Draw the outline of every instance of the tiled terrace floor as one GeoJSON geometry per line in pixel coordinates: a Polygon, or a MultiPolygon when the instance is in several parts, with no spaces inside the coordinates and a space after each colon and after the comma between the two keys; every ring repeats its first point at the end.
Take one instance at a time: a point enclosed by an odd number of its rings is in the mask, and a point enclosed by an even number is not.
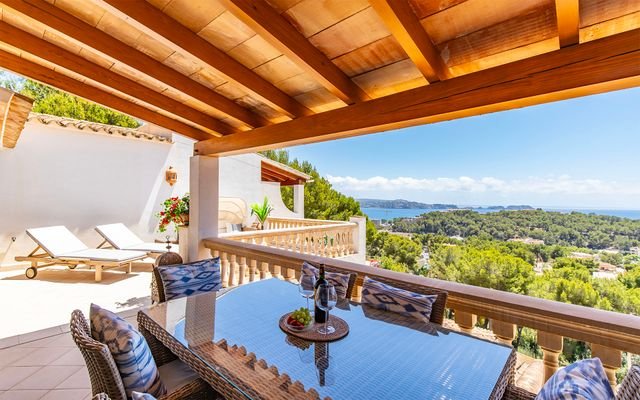
{"type": "MultiPolygon", "coordinates": [[[[23,343],[0,349],[0,400],[82,400],[91,398],[91,393],[88,373],[83,359],[80,353],[68,332],[63,332],[44,338],[23,343]]],[[[119,314],[135,326],[136,309],[119,314]]],[[[48,335],[54,331],[50,329],[45,331],[35,332],[31,335],[48,335]]],[[[68,326],[64,325],[56,329],[68,331],[68,326]]],[[[5,340],[0,342],[0,346],[10,343],[5,340]]]]}
{"type": "MultiPolygon", "coordinates": [[[[30,280],[25,277],[24,269],[0,270],[0,314],[2,323],[0,325],[0,339],[23,334],[27,334],[22,342],[29,340],[28,333],[68,323],[70,313],[75,309],[88,310],[91,302],[112,310],[118,312],[150,304],[151,264],[134,265],[132,274],[126,274],[123,269],[106,270],[103,274],[103,281],[98,283],[94,281],[94,272],[82,266],[72,271],[65,267],[50,267],[39,270],[36,279],[30,280]]],[[[53,328],[51,334],[61,332],[53,328]]]]}

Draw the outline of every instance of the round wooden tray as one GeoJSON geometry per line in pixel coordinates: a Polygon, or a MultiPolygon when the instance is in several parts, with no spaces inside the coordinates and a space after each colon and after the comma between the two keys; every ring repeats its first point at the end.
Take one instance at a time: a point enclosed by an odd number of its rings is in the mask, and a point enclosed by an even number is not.
{"type": "Polygon", "coordinates": [[[340,318],[330,313],[329,324],[335,328],[335,332],[326,335],[317,332],[317,327],[322,324],[318,324],[314,323],[309,329],[302,331],[298,331],[292,330],[287,327],[285,322],[291,313],[287,313],[280,318],[279,323],[281,330],[290,335],[293,336],[310,341],[319,342],[328,342],[335,341],[344,337],[349,333],[349,328],[347,322],[340,318]]]}

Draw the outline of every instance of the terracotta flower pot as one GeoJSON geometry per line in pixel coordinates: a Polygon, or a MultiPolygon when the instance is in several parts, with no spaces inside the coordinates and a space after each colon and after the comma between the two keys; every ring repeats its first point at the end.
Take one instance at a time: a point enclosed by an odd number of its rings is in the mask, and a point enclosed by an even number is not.
{"type": "Polygon", "coordinates": [[[181,224],[179,225],[188,226],[189,224],[189,214],[187,213],[185,213],[180,215],[181,224]]]}

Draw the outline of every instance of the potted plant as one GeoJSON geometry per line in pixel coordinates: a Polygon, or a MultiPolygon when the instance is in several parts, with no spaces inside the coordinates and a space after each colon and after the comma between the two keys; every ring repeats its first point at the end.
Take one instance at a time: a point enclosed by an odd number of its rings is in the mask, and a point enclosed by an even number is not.
{"type": "Polygon", "coordinates": [[[251,204],[251,215],[255,215],[258,220],[258,229],[262,230],[264,229],[264,225],[271,212],[273,211],[273,207],[269,203],[266,195],[262,204],[251,204]]]}
{"type": "Polygon", "coordinates": [[[172,197],[162,202],[163,210],[156,215],[160,219],[158,227],[160,232],[165,232],[168,225],[172,223],[176,224],[176,228],[180,226],[188,226],[189,222],[189,201],[190,203],[189,193],[187,193],[182,197],[172,197]]]}

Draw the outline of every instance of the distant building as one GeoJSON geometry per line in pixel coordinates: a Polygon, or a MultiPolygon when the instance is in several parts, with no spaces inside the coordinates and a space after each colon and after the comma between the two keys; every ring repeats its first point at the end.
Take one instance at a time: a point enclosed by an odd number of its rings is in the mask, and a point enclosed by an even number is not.
{"type": "Polygon", "coordinates": [[[571,252],[569,256],[569,258],[582,259],[592,259],[596,256],[593,254],[581,252],[571,252]]]}
{"type": "Polygon", "coordinates": [[[544,245],[544,241],[539,239],[535,239],[527,237],[528,238],[522,238],[517,237],[507,240],[510,242],[520,242],[525,244],[534,245],[544,245]]]}

